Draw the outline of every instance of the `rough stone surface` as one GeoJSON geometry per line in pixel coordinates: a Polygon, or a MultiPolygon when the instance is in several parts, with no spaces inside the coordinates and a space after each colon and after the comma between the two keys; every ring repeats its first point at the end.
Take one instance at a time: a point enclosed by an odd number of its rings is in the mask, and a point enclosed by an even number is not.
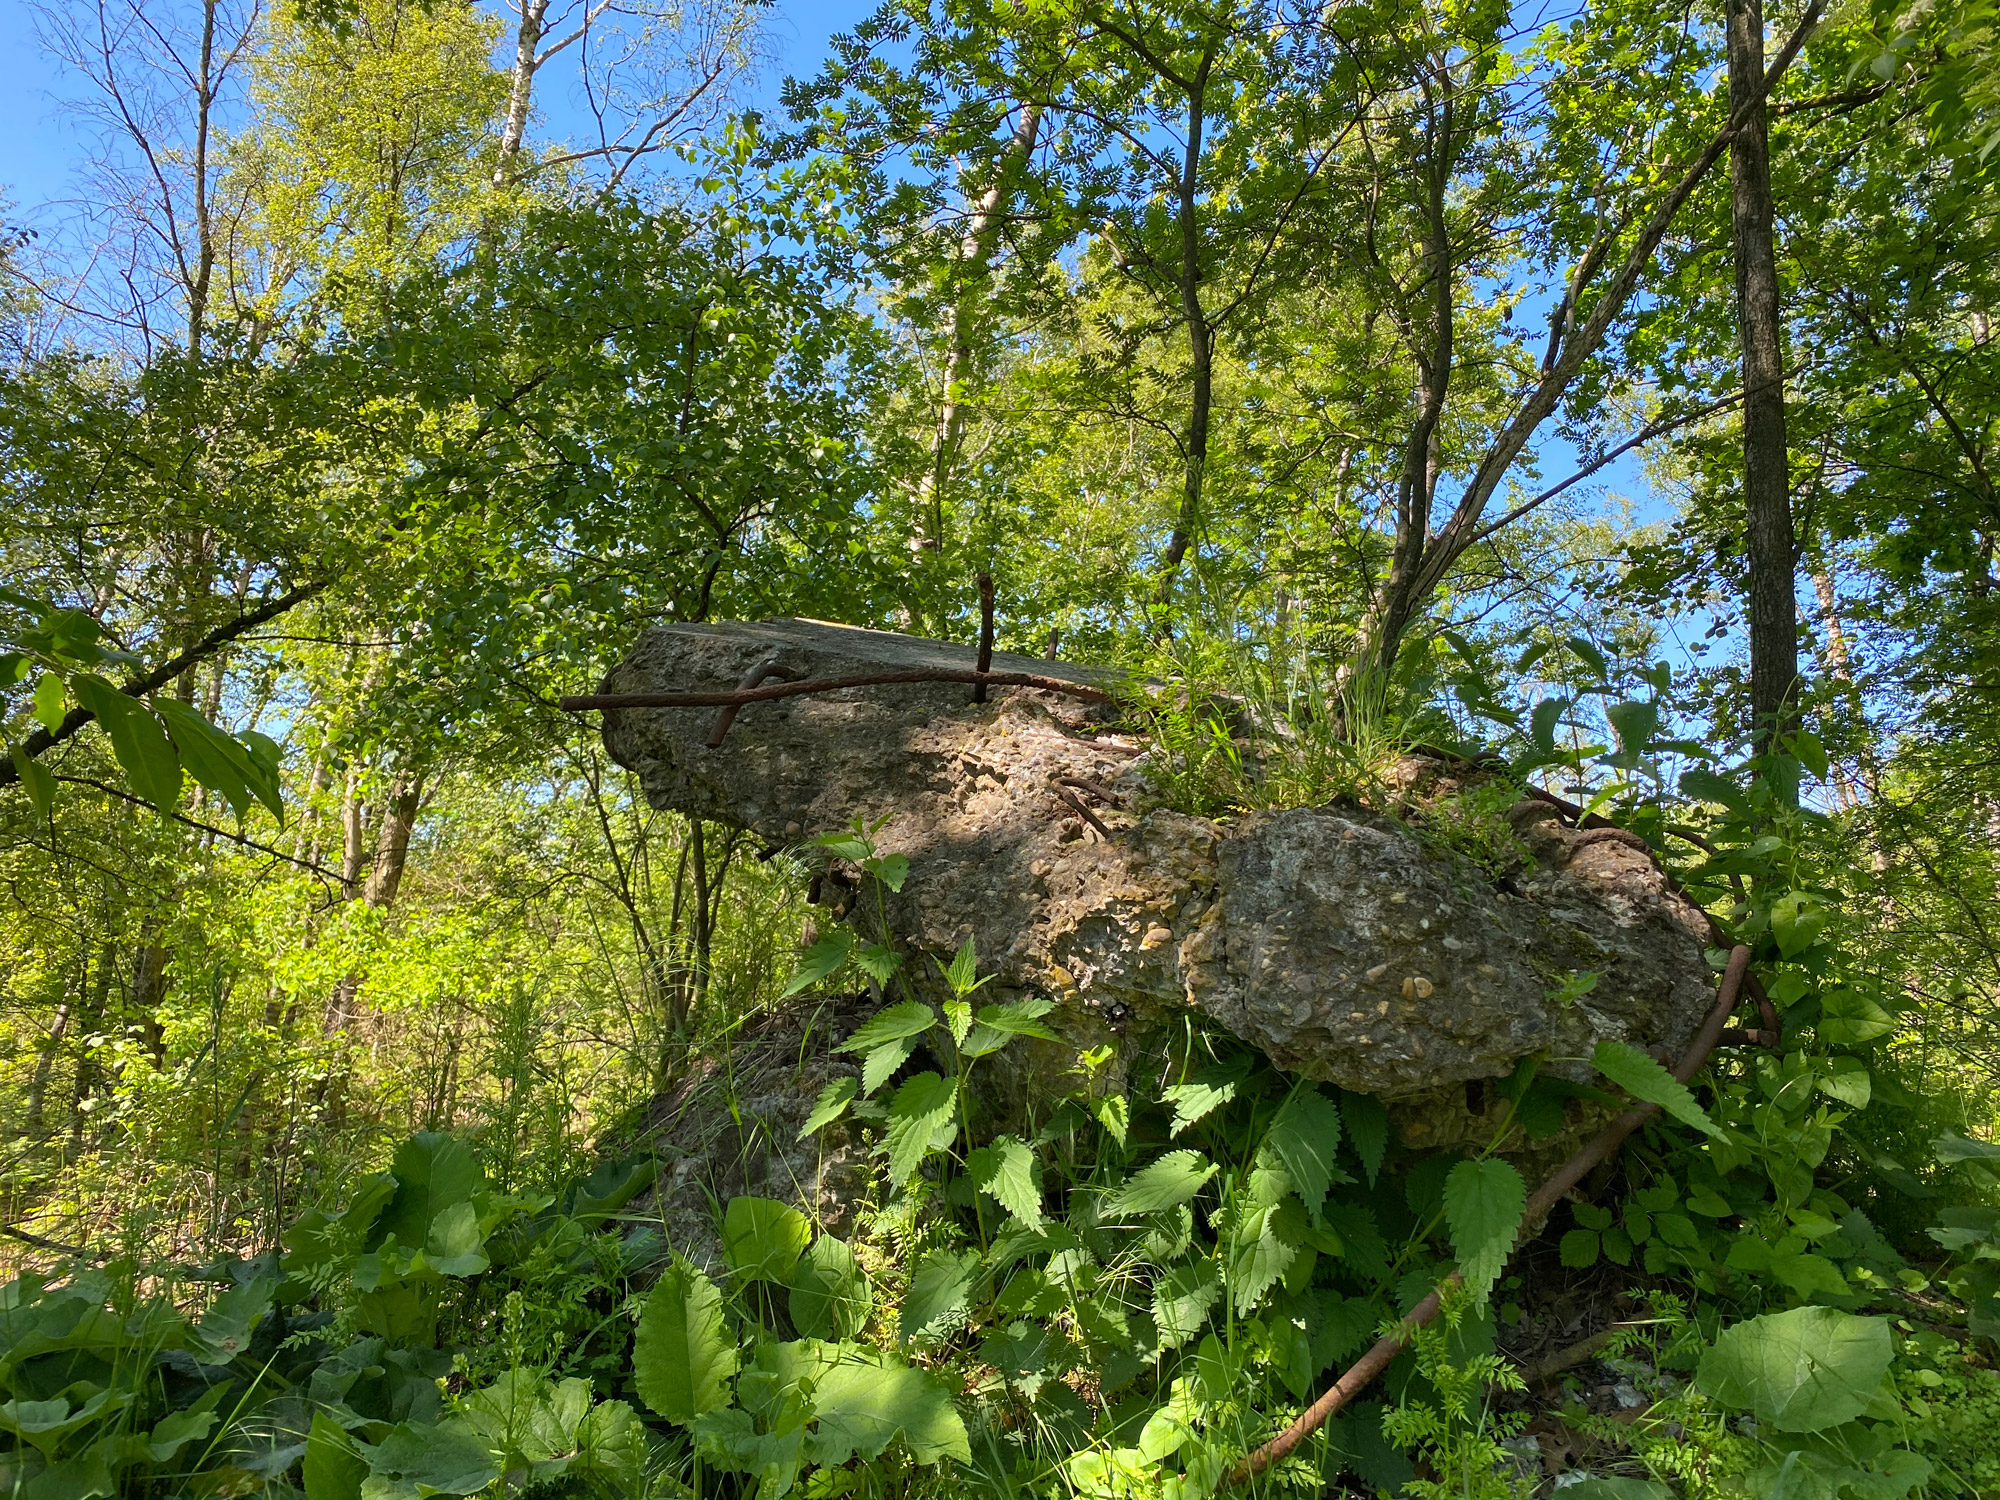
{"type": "MultiPolygon", "coordinates": [[[[1709,1004],[1703,920],[1638,849],[1565,828],[1548,808],[1526,803],[1511,816],[1531,860],[1500,883],[1392,819],[1341,807],[1275,810],[1219,822],[1163,808],[1148,776],[1148,743],[1114,731],[1115,710],[1036,690],[998,689],[980,706],[962,684],[862,688],[745,706],[721,748],[705,749],[715,709],[607,712],[604,737],[614,757],[637,772],[653,804],[739,825],[778,845],[866,821],[881,851],[906,854],[912,870],[901,894],[865,890],[838,864],[818,884],[820,900],[873,937],[879,907],[900,942],[946,956],[969,936],[1001,987],[1055,996],[1066,1035],[1083,1044],[1153,1027],[1195,1010],[1303,1075],[1407,1103],[1405,1133],[1440,1145],[1464,1133],[1439,1120],[1408,1119],[1450,1087],[1464,1116],[1468,1081],[1502,1076],[1530,1052],[1577,1079],[1596,1040],[1609,1037],[1678,1055],[1709,1004]],[[1591,993],[1565,1003],[1550,998],[1568,973],[1588,969],[1601,976],[1591,993]],[[1106,840],[1058,796],[1064,789],[1111,831],[1106,840]]],[[[652,628],[604,685],[607,693],[731,689],[764,663],[803,678],[972,662],[971,648],[806,621],[652,628]]],[[[1092,668],[1001,655],[993,667],[1100,682],[1092,668]]]]}

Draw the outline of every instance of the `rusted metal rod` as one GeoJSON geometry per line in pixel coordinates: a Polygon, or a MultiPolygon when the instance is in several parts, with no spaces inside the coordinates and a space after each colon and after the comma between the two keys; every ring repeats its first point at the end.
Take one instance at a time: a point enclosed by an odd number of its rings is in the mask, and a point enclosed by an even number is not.
{"type": "MultiPolygon", "coordinates": [[[[776,663],[775,651],[760,659],[739,681],[738,690],[752,689],[773,678],[793,681],[794,673],[776,663]]],[[[742,704],[731,704],[718,709],[704,745],[708,748],[719,748],[741,710],[742,704]]]]}
{"type": "Polygon", "coordinates": [[[789,682],[731,691],[603,694],[558,697],[556,706],[566,711],[654,708],[725,707],[836,691],[850,688],[940,682],[982,684],[994,687],[1025,687],[1095,702],[1109,702],[1112,696],[1103,689],[1043,675],[1014,672],[980,672],[970,669],[928,668],[789,682]]]}
{"type": "MultiPolygon", "coordinates": [[[[1455,1271],[1411,1311],[1392,1333],[1381,1338],[1285,1430],[1247,1456],[1227,1477],[1228,1484],[1240,1484],[1280,1461],[1362,1391],[1410,1343],[1416,1331],[1434,1321],[1440,1311],[1443,1288],[1462,1281],[1455,1271]]],[[[1660,1109],[1648,1103],[1619,1116],[1580,1149],[1528,1199],[1516,1237],[1516,1245],[1531,1237],[1561,1199],[1660,1109]]],[[[1672,1074],[1684,1084],[1691,1080],[1716,1047],[1739,1000],[1748,971],[1750,950],[1741,944],[1733,949],[1721,980],[1717,1002],[1672,1074]]]]}
{"type": "MultiPolygon", "coordinates": [[[[982,677],[990,672],[995,630],[994,613],[994,584],[990,573],[982,572],[976,576],[981,615],[981,623],[976,670],[982,677]]],[[[987,700],[987,683],[983,679],[974,686],[973,702],[984,704],[987,700]]]]}

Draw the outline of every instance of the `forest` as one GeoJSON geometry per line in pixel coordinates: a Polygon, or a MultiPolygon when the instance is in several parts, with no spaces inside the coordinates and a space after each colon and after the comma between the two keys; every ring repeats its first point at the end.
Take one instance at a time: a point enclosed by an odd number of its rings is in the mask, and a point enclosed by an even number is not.
{"type": "Polygon", "coordinates": [[[1996,0],[1344,0],[888,0],[846,29],[757,0],[25,0],[68,187],[45,202],[0,184],[0,1492],[27,1500],[127,1497],[1199,1500],[1226,1495],[1490,1500],[1913,1500],[2000,1495],[2000,14],[1996,0]]]}

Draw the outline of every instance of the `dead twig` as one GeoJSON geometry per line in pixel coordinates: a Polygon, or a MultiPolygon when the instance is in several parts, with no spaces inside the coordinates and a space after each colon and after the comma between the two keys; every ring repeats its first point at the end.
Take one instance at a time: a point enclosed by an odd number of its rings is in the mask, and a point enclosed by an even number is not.
{"type": "Polygon", "coordinates": [[[1065,775],[1055,778],[1063,785],[1081,790],[1097,797],[1110,806],[1118,807],[1123,805],[1123,795],[1085,777],[1070,775],[1065,775]]]}
{"type": "Polygon", "coordinates": [[[74,1258],[97,1261],[105,1260],[108,1254],[52,1240],[14,1226],[0,1225],[0,1233],[34,1247],[74,1258]]]}
{"type": "MultiPolygon", "coordinates": [[[[1417,1331],[1437,1319],[1444,1287],[1461,1281],[1456,1271],[1424,1299],[1393,1332],[1380,1339],[1284,1431],[1246,1456],[1229,1474],[1227,1483],[1239,1484],[1264,1472],[1291,1452],[1364,1389],[1409,1344],[1417,1331]]],[[[1660,1109],[1657,1105],[1646,1104],[1620,1115],[1580,1149],[1528,1199],[1516,1236],[1516,1245],[1535,1233],[1557,1203],[1660,1109]]],[[[1681,1083],[1689,1082],[1714,1050],[1743,991],[1750,955],[1747,946],[1734,947],[1720,984],[1717,1002],[1673,1074],[1681,1083]]]]}
{"type": "Polygon", "coordinates": [[[1109,842],[1112,838],[1112,832],[1080,799],[1061,785],[1052,785],[1050,789],[1053,796],[1091,825],[1105,841],[1109,842]]]}

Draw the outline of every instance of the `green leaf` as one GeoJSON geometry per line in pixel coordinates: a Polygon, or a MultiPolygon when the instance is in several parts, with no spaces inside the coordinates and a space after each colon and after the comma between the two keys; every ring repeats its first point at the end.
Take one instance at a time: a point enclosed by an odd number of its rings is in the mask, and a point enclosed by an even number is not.
{"type": "Polygon", "coordinates": [[[721,1237],[723,1256],[741,1284],[759,1280],[788,1285],[794,1267],[812,1239],[812,1229],[802,1213],[790,1205],[763,1197],[742,1196],[731,1199],[725,1211],[721,1237]]]}
{"type": "Polygon", "coordinates": [[[720,1290],[703,1274],[684,1262],[677,1262],[665,1271],[649,1296],[635,1334],[632,1357],[633,1378],[641,1399],[659,1415],[684,1427],[727,1401],[726,1383],[737,1367],[737,1349],[724,1333],[720,1290]]]}
{"type": "Polygon", "coordinates": [[[1562,716],[1571,707],[1571,699],[1561,696],[1544,697],[1536,703],[1531,713],[1530,728],[1532,742],[1543,755],[1553,755],[1555,746],[1555,734],[1562,716]]]}
{"type": "Polygon", "coordinates": [[[1565,1500],[1674,1500],[1673,1491],[1666,1486],[1655,1481],[1616,1477],[1597,1478],[1593,1477],[1565,1487],[1562,1493],[1565,1500]]]}
{"type": "Polygon", "coordinates": [[[820,1235],[793,1268],[788,1309],[794,1326],[803,1337],[833,1340],[853,1338],[863,1329],[872,1306],[872,1289],[847,1243],[828,1235],[820,1235]]]}
{"type": "Polygon", "coordinates": [[[878,1354],[842,1359],[821,1378],[813,1396],[817,1427],[809,1452],[814,1463],[839,1466],[856,1457],[870,1463],[900,1436],[919,1465],[932,1465],[947,1457],[970,1463],[970,1447],[966,1429],[942,1383],[930,1374],[878,1354]]]}
{"type": "Polygon", "coordinates": [[[808,1118],[798,1133],[798,1139],[802,1140],[844,1115],[858,1091],[858,1080],[851,1077],[835,1079],[822,1090],[808,1118]]]}
{"type": "Polygon", "coordinates": [[[378,1231],[393,1235],[399,1245],[411,1248],[425,1246],[436,1218],[454,1204],[468,1204],[484,1185],[484,1175],[468,1145],[451,1136],[436,1132],[420,1132],[397,1150],[391,1166],[397,1188],[377,1224],[378,1231]]]}
{"type": "Polygon", "coordinates": [[[52,734],[59,729],[65,715],[65,696],[62,681],[54,672],[44,672],[38,681],[31,700],[31,716],[52,734]]]}
{"type": "Polygon", "coordinates": [[[898,1188],[908,1181],[932,1147],[934,1137],[952,1121],[957,1102],[957,1084],[930,1072],[918,1073],[901,1086],[889,1108],[886,1148],[890,1182],[898,1188]]]}
{"type": "Polygon", "coordinates": [[[1696,1384],[1722,1405],[1750,1411],[1762,1422],[1786,1432],[1819,1432],[1852,1420],[1866,1411],[1895,1355],[1887,1319],[1860,1317],[1828,1307],[1800,1307],[1784,1313],[1767,1314],[1724,1330],[1700,1361],[1696,1384]]]}
{"type": "Polygon", "coordinates": [[[1810,894],[1794,891],[1781,896],[1773,904],[1769,916],[1771,930],[1783,956],[1787,958],[1796,957],[1814,944],[1827,924],[1830,914],[1821,902],[1810,894]]]}
{"type": "Polygon", "coordinates": [[[1103,1218],[1113,1219],[1165,1211],[1192,1200],[1215,1174],[1218,1168],[1196,1152],[1184,1149],[1168,1153],[1141,1170],[1106,1195],[1100,1212],[1103,1218]]]}
{"type": "Polygon", "coordinates": [[[1482,1304],[1513,1251],[1526,1201],[1526,1188],[1518,1170],[1505,1161],[1490,1158],[1463,1160],[1452,1167],[1444,1186],[1444,1210],[1463,1280],[1482,1304]]]}
{"type": "Polygon", "coordinates": [[[1820,1041],[1837,1046],[1860,1046],[1894,1032],[1896,1023],[1890,1013],[1867,995],[1851,990],[1838,990],[1822,996],[1820,1018],[1815,1028],[1820,1041]]]}
{"type": "Polygon", "coordinates": [[[920,1041],[920,1037],[908,1036],[888,1041],[868,1052],[864,1058],[860,1082],[861,1094],[871,1097],[912,1055],[920,1041]]]}
{"type": "Polygon", "coordinates": [[[1278,1155],[1291,1177],[1294,1189],[1309,1213],[1318,1214],[1329,1187],[1343,1176],[1335,1163],[1342,1118],[1337,1105],[1309,1083],[1295,1090],[1280,1108],[1265,1137],[1265,1144],[1278,1155]]]}
{"type": "Polygon", "coordinates": [[[1605,713],[1615,732],[1619,745],[1618,760],[1626,766],[1635,766],[1650,744],[1659,724],[1659,708],[1653,703],[1635,699],[1606,705],[1605,713]]]}
{"type": "Polygon", "coordinates": [[[808,948],[801,957],[799,966],[780,993],[779,999],[786,998],[821,982],[837,972],[845,965],[853,949],[855,939],[852,931],[842,928],[808,948]]]}
{"type": "Polygon", "coordinates": [[[1051,1041],[1061,1040],[1056,1033],[1041,1023],[1041,1019],[1054,1009],[1054,1002],[1040,997],[1019,1001],[982,1007],[978,1013],[979,1024],[989,1030],[1011,1036],[1023,1035],[1051,1041]]]}
{"type": "Polygon", "coordinates": [[[1154,1281],[1152,1313],[1160,1349],[1169,1350],[1180,1347],[1200,1332],[1223,1290],[1218,1267],[1214,1259],[1205,1258],[1174,1267],[1154,1281]]]}
{"type": "Polygon", "coordinates": [[[928,1006],[916,1001],[908,1001],[884,1008],[833,1050],[848,1052],[869,1052],[884,1044],[919,1036],[937,1023],[937,1014],[928,1006]]]}
{"type": "Polygon", "coordinates": [[[180,800],[181,764],[158,719],[144,705],[95,674],[78,674],[72,682],[84,706],[97,716],[111,741],[114,755],[127,777],[135,794],[164,812],[171,811],[180,800]]]}
{"type": "Polygon", "coordinates": [[[1027,1144],[1012,1136],[1003,1136],[971,1153],[966,1165],[976,1187],[987,1194],[1030,1229],[1039,1233],[1044,1226],[1038,1163],[1032,1150],[1027,1144]]]}
{"type": "Polygon", "coordinates": [[[1266,1208],[1237,1203],[1221,1217],[1221,1247],[1224,1258],[1224,1280],[1239,1315],[1250,1312],[1285,1273],[1297,1255],[1297,1241],[1287,1242],[1280,1217],[1282,1205],[1266,1208]]]}
{"type": "Polygon", "coordinates": [[[1818,1081],[1820,1091],[1855,1109],[1866,1108],[1872,1096],[1872,1080],[1866,1065],[1861,1059],[1847,1056],[1831,1056],[1821,1060],[1822,1073],[1818,1081]]]}
{"type": "Polygon", "coordinates": [[[1129,1101],[1122,1095],[1109,1095],[1096,1101],[1092,1109],[1101,1126],[1120,1148],[1125,1147],[1129,1126],[1129,1101]]]}
{"type": "Polygon", "coordinates": [[[1376,1096],[1341,1091],[1340,1107],[1350,1140],[1362,1165],[1371,1188],[1375,1183],[1386,1152],[1389,1135],[1389,1121],[1386,1105],[1376,1096]]]}
{"type": "Polygon", "coordinates": [[[1587,638],[1581,635],[1573,635],[1566,640],[1570,650],[1589,668],[1600,683],[1607,681],[1609,676],[1607,661],[1599,649],[1587,638]]]}
{"type": "MultiPolygon", "coordinates": [[[[247,815],[253,798],[252,785],[262,781],[262,773],[240,742],[213,725],[191,707],[171,698],[161,698],[155,703],[185,769],[200,784],[224,796],[239,819],[247,815]]],[[[256,797],[270,806],[277,791],[260,787],[256,797]]],[[[280,801],[274,812],[283,809],[280,801]]]]}
{"type": "Polygon", "coordinates": [[[1751,808],[1742,791],[1733,781],[1713,771],[1695,767],[1684,771],[1679,780],[1680,794],[1687,798],[1720,805],[1746,820],[1751,816],[1751,808]]]}
{"type": "Polygon", "coordinates": [[[1720,1132],[1691,1092],[1659,1063],[1639,1050],[1621,1042],[1607,1040],[1598,1042],[1593,1054],[1593,1062],[1599,1072],[1636,1099],[1659,1106],[1665,1113],[1711,1137],[1718,1137],[1720,1132]]]}
{"type": "Polygon", "coordinates": [[[9,750],[21,784],[37,814],[44,818],[50,817],[52,809],[56,784],[52,774],[20,746],[12,746],[9,750]]]}
{"type": "Polygon", "coordinates": [[[1947,1165],[1967,1161],[2000,1161],[2000,1144],[1972,1139],[1955,1132],[1945,1132],[1936,1139],[1933,1155],[1937,1161],[1947,1165]]]}
{"type": "Polygon", "coordinates": [[[366,1459],[357,1451],[353,1439],[323,1411],[314,1414],[303,1461],[303,1483],[308,1500],[360,1500],[362,1483],[370,1471],[366,1459]]]}
{"type": "Polygon", "coordinates": [[[1559,1244],[1559,1259],[1564,1266],[1581,1269],[1595,1264],[1600,1255],[1600,1238],[1597,1230],[1577,1228],[1564,1233],[1559,1244]]]}
{"type": "Polygon", "coordinates": [[[859,967],[879,984],[885,984],[903,964],[903,958],[890,947],[880,944],[870,944],[855,952],[854,959],[859,967]]]}
{"type": "Polygon", "coordinates": [[[876,878],[892,892],[900,892],[907,878],[910,863],[904,854],[893,853],[886,856],[865,858],[858,862],[864,870],[876,878]]]}
{"type": "Polygon", "coordinates": [[[981,1269],[981,1259],[976,1251],[953,1252],[933,1249],[919,1260],[898,1313],[898,1338],[905,1345],[931,1346],[944,1342],[964,1324],[969,1313],[972,1293],[981,1269]]]}
{"type": "Polygon", "coordinates": [[[1175,1115],[1169,1133],[1176,1136],[1214,1110],[1233,1099],[1239,1084],[1249,1071],[1247,1062],[1223,1066],[1212,1066],[1197,1073],[1191,1081],[1162,1090],[1162,1099],[1173,1106],[1175,1115]]]}
{"type": "Polygon", "coordinates": [[[500,1477],[501,1467],[482,1441],[454,1427],[403,1422],[395,1427],[369,1455],[370,1474],[377,1479],[398,1480],[418,1494],[473,1495],[500,1477]]]}
{"type": "Polygon", "coordinates": [[[944,977],[955,995],[962,998],[971,994],[980,987],[981,982],[977,974],[975,941],[972,937],[968,936],[944,971],[944,977]]]}

